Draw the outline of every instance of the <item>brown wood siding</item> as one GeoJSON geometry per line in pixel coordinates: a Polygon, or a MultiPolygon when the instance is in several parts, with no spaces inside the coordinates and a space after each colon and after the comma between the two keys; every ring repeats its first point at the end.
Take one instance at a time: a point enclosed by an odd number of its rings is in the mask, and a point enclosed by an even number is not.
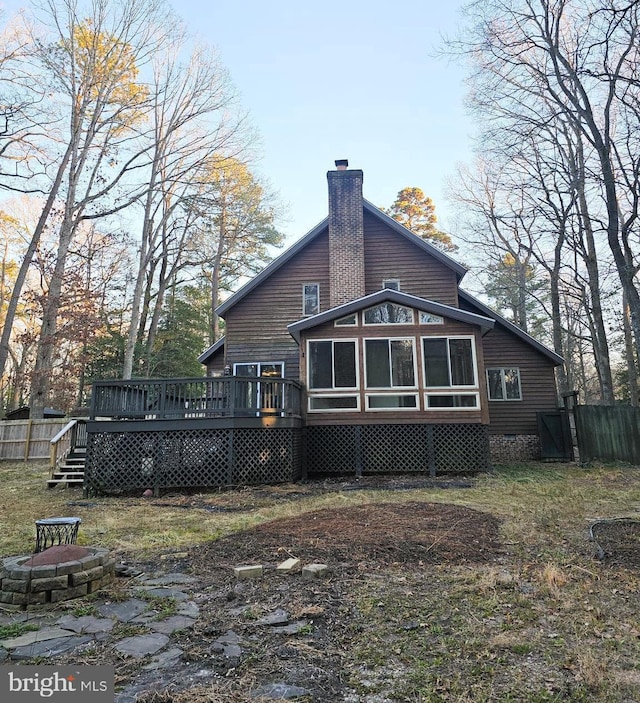
{"type": "Polygon", "coordinates": [[[484,337],[485,368],[500,367],[519,367],[520,374],[522,401],[489,401],[490,427],[490,434],[512,434],[517,435],[538,434],[536,412],[557,409],[557,395],[553,362],[505,328],[496,323],[495,328],[484,337]]]}
{"type": "Polygon", "coordinates": [[[380,290],[384,279],[399,279],[401,290],[406,293],[456,307],[458,306],[456,274],[451,270],[403,237],[369,213],[365,212],[364,222],[365,234],[365,277],[366,293],[370,294],[380,290]]]}
{"type": "Polygon", "coordinates": [[[278,270],[227,312],[225,333],[226,339],[226,362],[231,365],[235,363],[277,361],[285,361],[285,377],[297,380],[299,375],[299,355],[298,346],[287,330],[287,325],[302,318],[302,287],[304,283],[318,283],[320,287],[320,297],[321,311],[329,308],[328,236],[326,232],[321,234],[302,251],[292,258],[285,266],[278,270]]]}
{"type": "MultiPolygon", "coordinates": [[[[558,401],[555,378],[555,365],[552,360],[523,340],[497,321],[494,329],[486,334],[483,341],[485,368],[518,367],[520,371],[522,401],[489,401],[490,434],[531,435],[538,435],[536,412],[541,411],[556,410],[558,401]]],[[[469,302],[463,301],[460,308],[479,314],[484,314],[469,302]]]]}
{"type": "MultiPolygon", "coordinates": [[[[421,342],[422,337],[473,335],[475,339],[481,409],[474,411],[384,411],[365,411],[365,374],[363,354],[359,358],[360,391],[354,391],[353,395],[359,394],[361,399],[361,410],[357,412],[338,412],[306,413],[307,406],[305,401],[306,424],[312,426],[346,424],[398,424],[418,422],[432,424],[446,424],[487,423],[489,419],[486,397],[486,381],[483,363],[482,337],[478,328],[466,324],[462,322],[446,319],[444,325],[384,325],[335,327],[333,321],[309,330],[301,339],[300,349],[301,355],[306,355],[307,340],[317,339],[350,339],[412,337],[416,340],[416,352],[418,357],[417,376],[419,404],[422,405],[423,384],[422,353],[417,347],[421,342]]],[[[306,388],[306,359],[301,357],[301,381],[306,388]]],[[[408,394],[415,391],[407,389],[408,394]]]]}

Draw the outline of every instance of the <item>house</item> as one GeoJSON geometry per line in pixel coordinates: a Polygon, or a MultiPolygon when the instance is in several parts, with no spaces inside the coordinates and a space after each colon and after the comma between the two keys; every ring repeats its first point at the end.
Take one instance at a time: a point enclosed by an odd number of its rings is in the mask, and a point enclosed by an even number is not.
{"type": "Polygon", "coordinates": [[[336,161],[336,169],[328,172],[328,217],[226,301],[216,310],[225,321],[225,336],[199,357],[209,376],[227,375],[256,378],[251,387],[257,407],[266,402],[257,397],[263,384],[275,378],[290,379],[303,385],[302,424],[305,435],[305,462],[309,473],[482,469],[497,461],[539,458],[538,413],[557,409],[555,369],[563,359],[459,287],[467,270],[455,260],[411,232],[363,198],[363,171],[350,169],[346,161],[336,161]]]}
{"type": "Polygon", "coordinates": [[[208,488],[226,485],[287,482],[304,476],[387,473],[471,472],[488,469],[493,462],[540,457],[539,417],[551,417],[557,406],[554,369],[563,359],[459,288],[467,269],[363,199],[363,173],[341,161],[328,173],[329,216],[217,308],[225,323],[225,336],[200,356],[207,375],[189,379],[138,379],[94,382],[88,427],[84,494],[147,490],[208,488]]]}

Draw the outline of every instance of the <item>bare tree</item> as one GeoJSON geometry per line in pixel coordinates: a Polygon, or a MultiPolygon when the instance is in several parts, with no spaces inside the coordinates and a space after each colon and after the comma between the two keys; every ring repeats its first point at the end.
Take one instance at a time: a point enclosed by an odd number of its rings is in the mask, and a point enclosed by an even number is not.
{"type": "MultiPolygon", "coordinates": [[[[43,41],[34,36],[38,65],[54,91],[61,116],[66,116],[57,136],[65,154],[57,163],[55,184],[48,197],[61,200],[56,261],[49,283],[32,381],[30,402],[32,417],[41,417],[48,393],[51,364],[55,353],[55,342],[61,294],[69,248],[81,223],[122,210],[136,200],[144,190],[144,184],[131,182],[131,174],[146,163],[145,148],[136,148],[137,126],[142,120],[149,93],[137,78],[139,70],[163,41],[157,27],[168,15],[163,6],[152,0],[93,0],[85,7],[73,0],[65,0],[61,3],[47,2],[42,11],[48,33],[43,41]]],[[[51,212],[42,211],[45,225],[51,212]]]]}
{"type": "Polygon", "coordinates": [[[635,278],[634,252],[638,202],[639,144],[638,79],[638,4],[608,0],[595,8],[583,0],[484,0],[466,5],[471,30],[448,47],[469,58],[474,71],[471,102],[487,126],[482,138],[491,149],[513,154],[519,150],[519,141],[528,135],[537,139],[550,128],[556,133],[545,143],[564,145],[564,152],[557,150],[559,166],[573,182],[577,238],[571,242],[579,251],[586,268],[586,288],[590,301],[590,325],[604,403],[614,401],[598,272],[598,237],[605,238],[629,307],[636,348],[640,345],[640,297],[635,278]],[[571,143],[576,147],[572,154],[566,149],[571,143]]]}
{"type": "Polygon", "coordinates": [[[151,92],[153,97],[152,124],[150,134],[152,156],[147,176],[149,186],[143,201],[142,225],[138,248],[138,264],[131,306],[131,318],[125,351],[122,378],[130,378],[133,373],[136,348],[143,340],[153,286],[157,286],[154,312],[151,317],[151,338],[154,335],[167,286],[177,271],[188,263],[183,257],[187,250],[191,235],[193,198],[199,193],[210,166],[242,152],[251,144],[252,137],[238,108],[234,89],[227,74],[211,47],[197,47],[183,64],[181,59],[185,49],[186,37],[178,35],[167,53],[156,57],[151,92]]]}

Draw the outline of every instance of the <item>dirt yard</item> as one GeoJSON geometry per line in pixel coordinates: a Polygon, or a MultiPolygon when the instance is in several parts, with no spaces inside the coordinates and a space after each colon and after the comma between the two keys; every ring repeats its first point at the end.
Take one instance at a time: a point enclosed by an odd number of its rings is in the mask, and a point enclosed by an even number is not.
{"type": "MultiPolygon", "coordinates": [[[[107,525],[111,549],[134,571],[188,574],[196,579],[187,589],[200,610],[194,626],[171,634],[171,646],[183,651],[178,665],[166,669],[147,670],[148,661],[120,656],[114,648],[115,641],[139,631],[127,622],[105,639],[56,663],[114,663],[121,703],[244,703],[285,699],[275,693],[306,692],[291,700],[327,703],[640,703],[640,530],[634,516],[640,505],[640,469],[563,470],[541,467],[525,467],[487,477],[431,481],[426,478],[394,477],[249,488],[212,494],[171,494],[145,501],[137,497],[66,502],[81,515],[90,543],[105,539],[98,530],[107,525]],[[314,581],[276,572],[277,564],[292,556],[305,563],[326,563],[328,574],[314,581]],[[236,580],[232,567],[244,564],[264,564],[262,579],[236,580]],[[225,637],[239,646],[240,654],[226,655],[219,643],[225,637]],[[275,687],[267,698],[265,686],[275,687]]],[[[59,607],[76,614],[89,613],[102,601],[140,597],[138,579],[131,574],[100,594],[59,607]]],[[[60,514],[66,497],[54,495],[60,514]]]]}

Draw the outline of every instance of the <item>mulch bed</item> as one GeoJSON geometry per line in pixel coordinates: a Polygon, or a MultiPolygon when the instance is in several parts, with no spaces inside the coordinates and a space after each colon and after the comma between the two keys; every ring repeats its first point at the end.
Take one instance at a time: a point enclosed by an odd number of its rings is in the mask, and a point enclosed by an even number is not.
{"type": "Polygon", "coordinates": [[[422,564],[480,562],[493,560],[499,553],[499,521],[491,515],[460,506],[429,503],[384,503],[319,510],[296,517],[275,520],[193,549],[191,560],[193,571],[198,571],[200,566],[193,564],[194,557],[204,569],[206,564],[274,563],[291,556],[299,557],[305,562],[319,562],[331,564],[368,562],[380,566],[392,564],[422,564]]]}

